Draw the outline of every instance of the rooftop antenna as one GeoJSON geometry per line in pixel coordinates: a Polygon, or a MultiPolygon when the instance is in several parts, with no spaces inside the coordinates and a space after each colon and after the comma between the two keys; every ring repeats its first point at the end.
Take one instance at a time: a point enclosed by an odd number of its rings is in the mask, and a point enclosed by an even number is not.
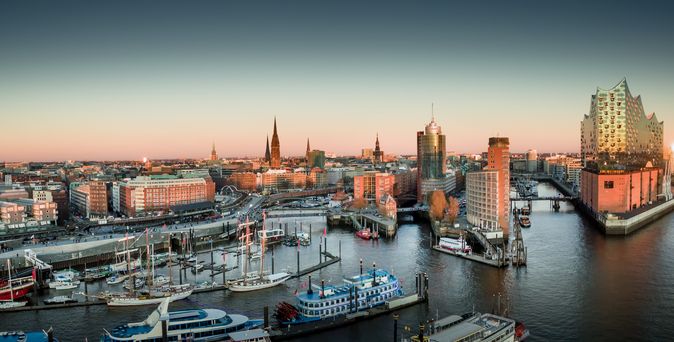
{"type": "Polygon", "coordinates": [[[436,121],[435,120],[434,115],[434,104],[432,101],[432,122],[436,121]]]}

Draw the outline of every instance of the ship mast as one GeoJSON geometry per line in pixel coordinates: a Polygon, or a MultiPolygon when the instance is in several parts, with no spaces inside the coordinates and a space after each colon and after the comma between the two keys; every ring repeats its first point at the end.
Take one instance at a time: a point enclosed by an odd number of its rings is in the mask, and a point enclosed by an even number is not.
{"type": "Polygon", "coordinates": [[[7,261],[8,273],[8,277],[10,293],[10,297],[12,302],[14,301],[13,290],[12,280],[11,269],[11,261],[9,258],[7,261]]]}
{"type": "Polygon", "coordinates": [[[172,285],[172,259],[171,253],[172,255],[171,248],[171,236],[169,233],[168,242],[168,267],[169,281],[169,285],[172,285]]]}
{"type": "Polygon", "coordinates": [[[265,242],[266,242],[267,235],[266,237],[267,232],[266,227],[266,214],[264,210],[262,212],[263,223],[262,232],[262,236],[260,244],[260,251],[261,255],[260,262],[260,277],[264,276],[263,275],[264,267],[265,242]]]}
{"type": "Polygon", "coordinates": [[[246,232],[245,239],[246,257],[244,261],[244,286],[246,283],[248,273],[247,269],[248,263],[250,259],[250,229],[249,224],[248,217],[246,217],[246,232]]]}
{"type": "MultiPolygon", "coordinates": [[[[149,230],[150,229],[146,228],[145,233],[146,246],[147,262],[147,277],[151,276],[151,259],[149,243],[149,230]]],[[[150,278],[149,282],[148,280],[148,285],[151,286],[154,279],[150,278]]]]}

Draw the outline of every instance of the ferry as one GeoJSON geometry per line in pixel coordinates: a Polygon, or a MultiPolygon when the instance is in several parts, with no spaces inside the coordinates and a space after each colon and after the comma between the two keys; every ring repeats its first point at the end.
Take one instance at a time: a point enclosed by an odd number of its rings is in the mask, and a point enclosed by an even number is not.
{"type": "Polygon", "coordinates": [[[297,325],[327,319],[332,317],[350,314],[369,309],[373,307],[385,304],[389,300],[397,298],[404,294],[397,277],[382,269],[376,269],[369,273],[361,274],[344,279],[344,284],[340,286],[323,285],[315,286],[317,290],[313,291],[311,283],[307,291],[296,295],[297,305],[295,306],[285,302],[278,304],[276,308],[276,318],[282,326],[297,325]]]}
{"type": "Polygon", "coordinates": [[[471,246],[466,242],[462,235],[458,238],[440,238],[439,247],[455,252],[460,252],[468,254],[472,252],[471,246]]]}
{"type": "Polygon", "coordinates": [[[525,215],[521,215],[520,217],[519,215],[519,225],[524,228],[528,228],[531,227],[531,223],[529,217],[525,215]]]}
{"type": "MultiPolygon", "coordinates": [[[[424,337],[424,341],[462,341],[507,342],[523,341],[528,335],[528,330],[517,330],[517,323],[511,319],[491,314],[469,313],[462,315],[453,315],[442,318],[429,324],[429,335],[424,337]]],[[[413,336],[411,341],[420,342],[419,336],[413,336]]]]}
{"type": "Polygon", "coordinates": [[[116,327],[102,336],[101,341],[105,342],[118,341],[162,341],[162,326],[161,317],[167,317],[168,341],[192,341],[196,342],[213,341],[223,341],[228,339],[230,333],[258,328],[263,325],[263,320],[252,320],[245,316],[236,314],[229,314],[224,311],[216,309],[191,309],[172,312],[168,312],[169,301],[165,300],[142,322],[125,324],[116,327]]]}

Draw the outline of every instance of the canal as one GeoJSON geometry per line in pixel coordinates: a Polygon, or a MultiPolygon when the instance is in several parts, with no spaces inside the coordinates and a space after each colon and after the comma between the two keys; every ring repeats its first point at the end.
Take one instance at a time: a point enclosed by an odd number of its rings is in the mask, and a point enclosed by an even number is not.
{"type": "MultiPolygon", "coordinates": [[[[401,312],[398,336],[410,335],[402,329],[407,325],[415,331],[420,320],[472,311],[489,312],[495,309],[500,294],[501,309],[508,308],[510,316],[525,323],[530,330],[532,341],[588,340],[670,340],[674,334],[674,237],[674,215],[670,215],[627,237],[605,237],[569,204],[563,202],[560,212],[551,212],[549,202],[534,203],[531,228],[523,230],[524,241],[528,249],[528,267],[499,269],[429,250],[429,227],[424,222],[409,222],[402,224],[395,239],[372,242],[356,239],[348,229],[333,229],[327,233],[328,250],[337,256],[340,240],[342,261],[312,274],[313,282],[339,282],[342,277],[358,273],[360,258],[370,268],[373,262],[399,276],[407,292],[414,292],[414,273],[427,272],[431,280],[429,305],[409,308],[401,312]]],[[[54,327],[57,337],[64,341],[97,340],[104,331],[122,323],[142,321],[154,307],[109,308],[104,305],[66,309],[0,314],[0,330],[33,330],[54,327]]],[[[252,293],[213,292],[192,295],[188,300],[172,303],[171,310],[196,307],[217,308],[261,319],[264,305],[272,307],[279,301],[292,301],[293,292],[306,289],[307,276],[297,280],[291,280],[284,286],[252,293]]],[[[303,341],[391,341],[393,323],[391,317],[382,317],[364,323],[307,337],[303,341]]],[[[301,246],[301,268],[318,263],[318,237],[323,233],[324,219],[303,219],[302,227],[306,230],[311,223],[314,238],[311,246],[301,246]]],[[[276,271],[285,267],[294,272],[296,247],[277,245],[274,250],[276,271]]],[[[548,184],[539,184],[539,195],[544,196],[554,195],[558,192],[548,184]]],[[[208,270],[196,276],[198,282],[208,280],[208,270]]],[[[88,286],[91,293],[104,286],[100,284],[88,286]]],[[[217,261],[221,263],[220,253],[215,253],[217,261]]],[[[228,263],[233,265],[236,258],[229,258],[228,263]]],[[[207,254],[200,254],[201,258],[211,259],[207,254]]],[[[222,276],[216,276],[215,281],[222,282],[222,276]]],[[[191,282],[196,277],[188,272],[191,282]]],[[[236,270],[227,276],[236,276],[236,270]]]]}

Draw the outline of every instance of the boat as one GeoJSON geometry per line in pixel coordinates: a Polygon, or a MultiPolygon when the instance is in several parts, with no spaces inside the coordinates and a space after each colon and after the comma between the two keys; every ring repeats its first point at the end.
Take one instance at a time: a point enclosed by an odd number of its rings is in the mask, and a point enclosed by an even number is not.
{"type": "Polygon", "coordinates": [[[247,272],[247,268],[250,258],[250,234],[248,226],[246,226],[246,234],[242,238],[243,242],[245,238],[245,246],[247,258],[249,260],[244,260],[244,269],[241,277],[228,282],[228,289],[233,292],[247,292],[269,288],[279,285],[283,283],[290,278],[290,274],[286,272],[281,272],[270,274],[264,270],[264,255],[266,240],[266,234],[265,221],[266,215],[264,211],[262,212],[263,222],[262,237],[260,241],[260,252],[259,250],[260,260],[259,264],[260,268],[259,273],[251,273],[247,272]]]}
{"type": "Polygon", "coordinates": [[[125,281],[123,287],[128,290],[132,290],[131,287],[131,280],[133,279],[134,284],[133,289],[139,289],[145,286],[145,279],[141,277],[132,277],[132,279],[129,279],[125,281]]]}
{"type": "Polygon", "coordinates": [[[131,306],[152,305],[161,303],[163,300],[167,299],[171,302],[184,299],[191,295],[193,291],[192,285],[187,284],[182,285],[168,286],[159,289],[150,291],[146,293],[135,293],[109,294],[105,297],[108,306],[131,306]]]}
{"type": "MultiPolygon", "coordinates": [[[[467,341],[502,342],[523,341],[516,338],[516,322],[508,318],[491,314],[467,313],[462,315],[452,315],[442,318],[430,323],[428,328],[429,334],[424,337],[424,341],[467,341]]],[[[419,336],[412,336],[411,340],[415,342],[420,342],[419,336]]]]}
{"type": "Polygon", "coordinates": [[[195,274],[204,270],[204,265],[202,264],[197,264],[191,267],[191,272],[195,274]]]}
{"type": "Polygon", "coordinates": [[[79,273],[75,271],[71,270],[65,270],[67,271],[63,271],[55,272],[52,276],[54,281],[69,282],[71,282],[77,280],[79,273]]]}
{"type": "Polygon", "coordinates": [[[527,206],[523,207],[520,210],[521,215],[528,215],[526,216],[530,215],[531,211],[531,209],[527,206]]]}
{"type": "Polygon", "coordinates": [[[54,287],[53,288],[57,290],[66,290],[75,289],[79,287],[79,281],[75,281],[77,282],[66,282],[59,284],[58,284],[54,287]]]}
{"type": "Polygon", "coordinates": [[[55,281],[50,281],[49,284],[49,288],[53,289],[57,289],[74,288],[78,286],[79,286],[80,282],[79,280],[57,280],[55,281]]]}
{"type": "MultiPolygon", "coordinates": [[[[277,228],[275,228],[270,230],[266,230],[266,234],[267,244],[279,242],[284,240],[285,238],[285,233],[283,229],[277,228]]],[[[257,233],[258,239],[262,239],[263,234],[264,230],[259,230],[261,231],[257,231],[257,233]]]]}
{"type": "Polygon", "coordinates": [[[87,269],[86,268],[83,280],[86,282],[92,282],[94,281],[103,279],[111,275],[112,273],[110,270],[111,267],[108,264],[107,266],[103,266],[95,268],[87,269]]]}
{"type": "Polygon", "coordinates": [[[109,285],[113,285],[122,283],[123,282],[130,277],[128,276],[130,275],[115,274],[117,275],[113,275],[106,279],[106,283],[109,285]]]}
{"type": "Polygon", "coordinates": [[[169,284],[169,279],[161,275],[160,276],[154,277],[152,281],[152,285],[156,287],[160,287],[169,284]]]}
{"type": "Polygon", "coordinates": [[[472,252],[472,248],[465,240],[462,235],[457,238],[440,238],[439,247],[449,250],[453,252],[459,252],[468,254],[472,252]]]}
{"type": "Polygon", "coordinates": [[[297,325],[344,315],[353,314],[377,306],[385,304],[386,302],[404,295],[397,277],[382,269],[374,269],[370,272],[357,275],[344,279],[344,284],[339,286],[325,285],[322,281],[321,286],[312,285],[310,280],[309,289],[296,295],[297,306],[285,302],[279,303],[276,308],[275,315],[279,323],[283,326],[297,325]]]}
{"type": "Polygon", "coordinates": [[[231,314],[219,309],[192,309],[170,312],[168,311],[169,301],[165,299],[144,321],[136,323],[130,323],[118,326],[109,331],[100,339],[104,342],[131,341],[162,341],[162,325],[161,318],[166,317],[167,339],[171,341],[187,340],[196,342],[215,341],[223,341],[228,339],[230,333],[258,328],[264,324],[263,320],[252,320],[243,315],[231,314]]]}
{"type": "Polygon", "coordinates": [[[71,294],[71,296],[59,295],[61,296],[57,296],[47,299],[45,299],[44,302],[47,305],[65,304],[68,303],[75,303],[77,302],[76,298],[75,300],[71,294]]]}
{"type": "Polygon", "coordinates": [[[527,228],[531,227],[531,223],[529,217],[525,215],[520,215],[518,221],[519,219],[519,225],[523,228],[527,228]]]}
{"type": "Polygon", "coordinates": [[[523,341],[529,337],[530,333],[529,331],[523,323],[519,321],[516,321],[515,326],[515,340],[518,341],[523,341]]]}
{"type": "MultiPolygon", "coordinates": [[[[50,341],[48,334],[48,332],[42,331],[33,331],[29,332],[19,331],[4,331],[0,333],[0,341],[5,342],[46,342],[50,341]]],[[[58,339],[52,337],[51,341],[58,342],[58,339]]]]}
{"type": "MultiPolygon", "coordinates": [[[[13,277],[11,272],[12,268],[10,259],[7,260],[8,279],[0,279],[0,301],[7,302],[13,302],[17,299],[23,298],[25,296],[32,290],[35,282],[35,271],[31,269],[30,273],[24,272],[13,277]]],[[[8,306],[16,304],[5,304],[8,306]]]]}
{"type": "Polygon", "coordinates": [[[0,302],[0,310],[10,309],[14,308],[23,307],[27,305],[27,301],[2,301],[4,302],[0,302]]]}
{"type": "Polygon", "coordinates": [[[370,229],[369,228],[365,228],[360,230],[359,230],[354,234],[358,237],[365,240],[369,240],[371,237],[370,229]]]}

